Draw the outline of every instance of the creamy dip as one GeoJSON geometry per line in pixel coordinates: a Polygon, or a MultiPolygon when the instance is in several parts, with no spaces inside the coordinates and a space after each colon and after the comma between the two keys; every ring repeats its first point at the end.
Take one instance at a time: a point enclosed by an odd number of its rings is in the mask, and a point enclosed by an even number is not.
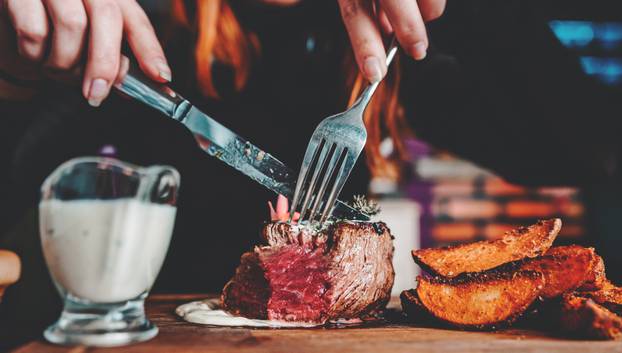
{"type": "Polygon", "coordinates": [[[62,290],[82,299],[100,303],[120,302],[135,298],[150,289],[162,265],[169,245],[175,219],[176,207],[150,203],[133,199],[119,199],[117,200],[75,200],[71,201],[45,200],[40,203],[40,228],[43,251],[52,277],[62,290]]]}
{"type": "Polygon", "coordinates": [[[202,324],[218,326],[253,327],[282,328],[310,327],[321,326],[317,324],[302,322],[294,322],[271,320],[267,320],[251,319],[230,314],[222,309],[218,299],[208,299],[200,301],[196,301],[181,305],[176,310],[176,314],[188,322],[202,324]]]}

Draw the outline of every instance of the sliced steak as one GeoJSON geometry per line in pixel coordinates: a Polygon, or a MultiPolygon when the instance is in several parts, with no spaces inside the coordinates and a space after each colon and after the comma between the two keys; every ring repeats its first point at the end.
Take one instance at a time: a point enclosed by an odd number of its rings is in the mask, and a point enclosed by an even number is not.
{"type": "Polygon", "coordinates": [[[361,317],[385,306],[389,299],[394,277],[392,264],[393,246],[389,229],[383,223],[351,222],[341,222],[319,233],[299,229],[286,223],[272,223],[265,226],[262,233],[267,246],[260,246],[243,255],[235,275],[223,289],[222,298],[223,307],[230,312],[251,318],[321,323],[334,319],[348,319],[361,317]]]}

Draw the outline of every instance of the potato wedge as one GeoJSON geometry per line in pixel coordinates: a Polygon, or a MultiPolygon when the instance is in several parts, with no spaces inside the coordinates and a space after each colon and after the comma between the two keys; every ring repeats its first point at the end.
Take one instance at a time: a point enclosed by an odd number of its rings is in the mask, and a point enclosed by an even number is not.
{"type": "Polygon", "coordinates": [[[546,283],[540,295],[546,299],[559,296],[566,292],[575,290],[583,286],[590,288],[594,288],[598,285],[602,286],[602,283],[598,284],[604,276],[604,267],[602,264],[602,258],[596,254],[593,248],[587,248],[575,245],[565,246],[553,247],[544,255],[539,257],[527,260],[520,265],[520,269],[537,271],[543,273],[546,283]]]}
{"type": "Polygon", "coordinates": [[[414,259],[423,269],[435,274],[450,278],[465,273],[479,272],[489,270],[504,264],[528,258],[533,258],[544,254],[551,246],[561,227],[561,219],[542,220],[532,226],[519,228],[508,232],[500,239],[492,241],[481,241],[468,244],[446,247],[415,250],[412,254],[414,259]]]}
{"type": "Polygon", "coordinates": [[[563,331],[583,338],[598,339],[617,339],[622,338],[622,318],[589,298],[580,297],[573,294],[565,294],[563,298],[561,307],[560,326],[563,331]]]}
{"type": "Polygon", "coordinates": [[[604,285],[601,289],[595,291],[583,292],[579,292],[575,293],[575,295],[591,299],[598,304],[599,304],[618,315],[622,316],[622,288],[616,286],[607,280],[604,285]]]}
{"type": "Polygon", "coordinates": [[[413,303],[413,305],[424,307],[426,311],[436,318],[442,321],[458,327],[474,329],[494,329],[508,325],[521,316],[538,297],[545,283],[543,274],[533,271],[493,272],[481,273],[467,275],[452,279],[437,277],[433,278],[419,277],[416,292],[419,303],[413,303]]]}

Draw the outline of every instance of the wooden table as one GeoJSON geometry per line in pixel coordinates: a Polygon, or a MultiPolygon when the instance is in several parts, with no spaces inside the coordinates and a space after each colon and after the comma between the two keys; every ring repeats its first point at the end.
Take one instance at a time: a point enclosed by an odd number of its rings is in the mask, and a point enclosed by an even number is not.
{"type": "Polygon", "coordinates": [[[384,327],[361,328],[319,329],[257,329],[209,327],[187,323],[176,317],[174,310],[178,305],[189,301],[201,299],[206,296],[188,295],[155,295],[148,300],[147,309],[149,317],[160,329],[159,336],[147,342],[118,348],[63,347],[49,344],[42,340],[29,343],[13,351],[21,353],[87,353],[120,352],[139,353],[202,352],[267,353],[304,353],[308,352],[335,353],[363,352],[376,353],[399,353],[456,352],[549,353],[563,352],[574,353],[622,353],[622,342],[610,341],[588,341],[566,340],[552,337],[540,332],[520,330],[509,330],[491,333],[472,332],[416,327],[404,325],[391,325],[384,327]]]}

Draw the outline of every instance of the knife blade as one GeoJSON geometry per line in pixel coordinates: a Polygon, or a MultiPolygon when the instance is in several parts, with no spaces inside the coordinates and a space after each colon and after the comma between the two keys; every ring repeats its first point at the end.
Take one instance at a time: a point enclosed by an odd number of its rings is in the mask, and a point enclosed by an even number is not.
{"type": "MultiPolygon", "coordinates": [[[[208,154],[215,157],[271,190],[286,197],[291,200],[298,175],[276,158],[233,132],[195,107],[188,101],[168,87],[154,82],[145,77],[135,65],[131,65],[123,80],[115,85],[116,89],[129,96],[159,111],[185,125],[193,134],[200,148],[208,154]]],[[[370,217],[353,208],[347,204],[338,200],[333,208],[332,217],[354,220],[369,221],[370,217]]]]}

